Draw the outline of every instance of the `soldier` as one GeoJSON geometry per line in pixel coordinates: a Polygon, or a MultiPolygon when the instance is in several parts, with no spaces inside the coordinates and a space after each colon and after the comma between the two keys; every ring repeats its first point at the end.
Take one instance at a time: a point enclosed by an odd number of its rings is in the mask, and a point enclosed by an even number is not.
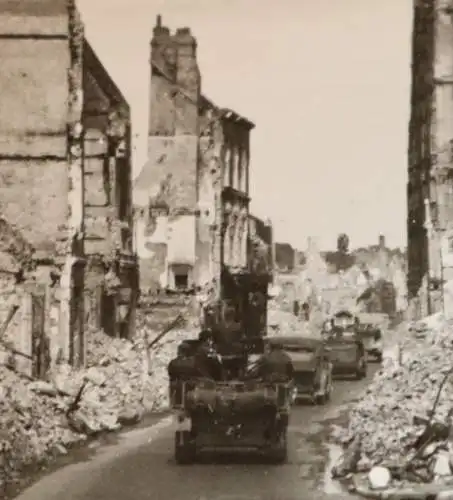
{"type": "Polygon", "coordinates": [[[170,383],[181,380],[186,381],[195,378],[200,375],[197,371],[194,357],[191,352],[189,345],[182,343],[178,348],[178,352],[177,357],[170,361],[167,369],[170,383]]]}
{"type": "Polygon", "coordinates": [[[259,376],[268,381],[275,382],[288,382],[293,379],[294,371],[292,361],[289,355],[285,352],[281,343],[276,342],[270,344],[268,350],[258,362],[258,370],[259,376]]]}
{"type": "Polygon", "coordinates": [[[203,378],[211,378],[215,380],[224,380],[224,372],[221,359],[215,348],[213,334],[211,330],[205,330],[199,333],[199,339],[200,343],[195,356],[195,363],[197,371],[203,378]]]}

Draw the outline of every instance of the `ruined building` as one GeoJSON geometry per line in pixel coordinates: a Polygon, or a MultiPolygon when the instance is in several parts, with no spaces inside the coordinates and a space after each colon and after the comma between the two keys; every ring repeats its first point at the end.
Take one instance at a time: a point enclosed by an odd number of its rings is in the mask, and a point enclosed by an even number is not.
{"type": "Polygon", "coordinates": [[[141,264],[141,284],[143,289],[188,291],[207,284],[220,270],[220,258],[224,258],[232,265],[245,266],[248,202],[249,136],[254,124],[231,111],[218,108],[201,94],[201,81],[196,52],[197,43],[188,28],[180,28],[172,35],[158,17],[151,44],[150,112],[148,146],[148,160],[135,181],[136,225],[136,242],[141,264]],[[225,252],[221,248],[220,240],[223,222],[228,226],[225,252]],[[236,262],[239,254],[233,252],[233,247],[242,248],[244,257],[236,262]],[[232,213],[223,221],[223,206],[232,213]]]}
{"type": "Polygon", "coordinates": [[[133,250],[133,222],[130,108],[125,99],[85,39],[83,57],[83,81],[84,101],[82,117],[83,136],[84,206],[84,251],[87,263],[86,267],[85,290],[88,318],[91,326],[102,329],[111,336],[133,337],[135,329],[135,313],[139,283],[138,262],[133,250]]]}
{"type": "Polygon", "coordinates": [[[249,308],[260,307],[261,320],[267,301],[267,286],[272,274],[272,264],[266,258],[256,269],[257,252],[272,251],[272,232],[269,225],[261,225],[249,215],[250,157],[250,134],[254,127],[252,122],[232,110],[219,107],[202,94],[200,70],[197,61],[197,42],[188,28],[179,28],[173,35],[158,16],[151,44],[151,76],[148,159],[135,181],[136,242],[140,263],[142,291],[197,292],[209,290],[208,295],[223,304],[223,317],[228,316],[233,322],[246,317],[249,308]],[[255,227],[252,240],[249,231],[251,225],[255,227]]]}
{"type": "Polygon", "coordinates": [[[244,317],[244,330],[267,335],[268,287],[274,281],[275,259],[275,250],[273,228],[270,220],[263,220],[250,214],[249,219],[249,229],[247,250],[248,254],[248,278],[245,289],[248,294],[244,302],[246,307],[244,317]]]}
{"type": "MultiPolygon", "coordinates": [[[[64,0],[43,0],[39,2],[24,0],[20,2],[1,2],[0,7],[0,56],[2,61],[0,123],[0,213],[8,230],[1,236],[9,242],[16,235],[14,243],[4,244],[1,250],[15,258],[34,298],[28,312],[33,318],[29,331],[17,340],[17,348],[27,355],[34,355],[34,347],[46,344],[52,355],[58,354],[76,366],[84,363],[86,322],[85,292],[92,296],[99,310],[122,302],[125,321],[132,317],[138,282],[137,267],[132,250],[132,222],[129,107],[99,61],[85,38],[83,26],[74,1],[64,0]]],[[[99,324],[109,330],[105,317],[100,316],[99,324]]]]}
{"type": "Polygon", "coordinates": [[[408,272],[407,285],[408,297],[414,308],[414,314],[418,316],[433,312],[440,309],[442,292],[441,281],[451,272],[443,266],[444,257],[441,252],[444,245],[443,240],[448,239],[453,219],[453,177],[452,173],[453,153],[452,143],[453,135],[453,41],[452,0],[417,0],[414,4],[414,19],[412,41],[412,71],[411,114],[409,128],[407,201],[408,272]]]}

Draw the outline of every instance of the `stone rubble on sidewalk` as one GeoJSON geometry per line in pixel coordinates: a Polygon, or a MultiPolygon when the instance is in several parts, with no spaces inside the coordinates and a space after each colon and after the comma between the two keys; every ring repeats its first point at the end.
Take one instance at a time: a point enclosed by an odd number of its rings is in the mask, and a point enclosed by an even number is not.
{"type": "Polygon", "coordinates": [[[117,430],[123,426],[137,423],[146,412],[164,410],[168,405],[167,363],[176,355],[177,346],[181,340],[195,336],[199,331],[196,324],[187,323],[172,330],[148,350],[149,343],[160,333],[149,328],[146,315],[138,313],[137,334],[133,341],[110,338],[102,332],[87,331],[87,358],[86,369],[74,370],[67,364],[58,364],[50,374],[47,381],[31,381],[6,367],[0,366],[0,491],[28,465],[44,463],[53,457],[66,454],[71,446],[99,433],[117,430]],[[78,395],[81,400],[75,405],[78,395]]]}
{"type": "Polygon", "coordinates": [[[447,320],[439,313],[421,321],[401,327],[396,333],[401,351],[395,350],[385,355],[382,366],[351,411],[348,429],[334,428],[334,438],[345,446],[345,454],[332,472],[333,476],[341,479],[359,473],[352,489],[371,498],[447,498],[447,493],[453,491],[453,321],[447,320]]]}

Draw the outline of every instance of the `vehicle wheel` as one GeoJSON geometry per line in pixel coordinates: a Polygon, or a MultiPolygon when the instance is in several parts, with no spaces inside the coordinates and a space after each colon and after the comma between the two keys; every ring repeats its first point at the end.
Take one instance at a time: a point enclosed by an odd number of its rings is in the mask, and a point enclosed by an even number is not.
{"type": "Polygon", "coordinates": [[[316,402],[316,404],[320,405],[324,405],[326,404],[328,400],[327,395],[326,393],[323,394],[318,396],[316,402]]]}
{"type": "Polygon", "coordinates": [[[326,400],[327,402],[331,400],[332,392],[332,376],[330,373],[328,380],[326,391],[326,400]]]}
{"type": "Polygon", "coordinates": [[[277,443],[273,446],[270,453],[270,457],[273,463],[278,464],[282,464],[286,462],[288,457],[287,440],[287,429],[284,429],[279,436],[277,443]]]}
{"type": "Polygon", "coordinates": [[[326,376],[324,371],[321,376],[321,379],[319,385],[319,391],[323,391],[322,392],[321,394],[313,395],[313,403],[316,405],[320,405],[325,404],[325,398],[326,380],[326,376]]]}
{"type": "Polygon", "coordinates": [[[324,387],[323,391],[325,391],[320,395],[318,395],[315,399],[316,404],[319,405],[324,405],[326,404],[328,399],[327,394],[327,383],[324,387]]]}
{"type": "Polygon", "coordinates": [[[195,461],[195,448],[194,444],[191,439],[190,432],[186,431],[176,431],[175,436],[175,445],[174,454],[176,463],[180,465],[189,465],[195,461]]]}
{"type": "Polygon", "coordinates": [[[359,363],[359,366],[356,372],[356,376],[357,380],[361,380],[365,378],[366,378],[367,373],[367,369],[365,359],[362,357],[359,363]]]}

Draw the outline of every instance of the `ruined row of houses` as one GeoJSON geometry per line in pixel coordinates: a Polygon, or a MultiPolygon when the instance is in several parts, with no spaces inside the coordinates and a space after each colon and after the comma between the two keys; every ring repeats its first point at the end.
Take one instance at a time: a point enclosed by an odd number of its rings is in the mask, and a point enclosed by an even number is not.
{"type": "Polygon", "coordinates": [[[272,276],[272,229],[270,223],[262,221],[250,213],[250,186],[251,134],[255,126],[249,119],[230,109],[223,108],[212,102],[202,90],[201,74],[197,59],[197,42],[189,28],[179,28],[173,34],[158,15],[151,42],[150,73],[150,103],[148,138],[148,160],[134,181],[135,227],[135,241],[140,263],[142,293],[154,295],[161,292],[184,293],[209,291],[213,299],[221,299],[236,317],[247,323],[254,315],[250,309],[266,301],[268,284],[272,276]]]}
{"type": "Polygon", "coordinates": [[[132,186],[131,115],[128,103],[96,55],[84,33],[84,27],[74,0],[43,0],[39,3],[25,1],[0,4],[0,55],[3,67],[0,78],[0,261],[1,313],[10,313],[11,296],[17,313],[6,334],[0,325],[0,347],[7,344],[19,353],[18,362],[26,372],[39,376],[58,358],[80,367],[85,361],[87,336],[92,329],[102,329],[111,336],[133,337],[140,290],[154,295],[172,290],[183,292],[197,291],[210,285],[217,296],[229,296],[236,310],[251,307],[255,293],[264,297],[271,274],[271,227],[249,214],[250,156],[250,134],[255,125],[234,111],[217,107],[202,94],[195,39],[186,27],[173,34],[158,21],[151,44],[150,115],[148,146],[149,159],[132,186]]]}

